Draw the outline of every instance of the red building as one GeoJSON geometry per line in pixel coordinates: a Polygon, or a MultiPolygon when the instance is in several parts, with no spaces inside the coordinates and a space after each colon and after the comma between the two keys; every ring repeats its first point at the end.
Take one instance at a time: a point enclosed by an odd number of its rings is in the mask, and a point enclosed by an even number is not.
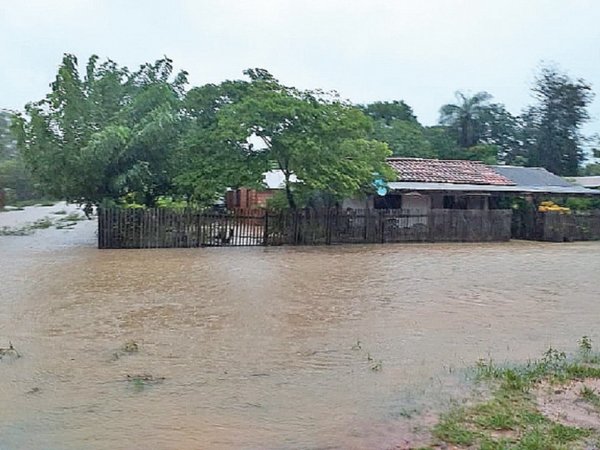
{"type": "Polygon", "coordinates": [[[262,191],[259,191],[255,189],[245,188],[239,188],[239,189],[226,192],[225,202],[228,210],[251,209],[256,209],[265,208],[267,204],[267,200],[273,196],[279,189],[266,189],[262,191]]]}

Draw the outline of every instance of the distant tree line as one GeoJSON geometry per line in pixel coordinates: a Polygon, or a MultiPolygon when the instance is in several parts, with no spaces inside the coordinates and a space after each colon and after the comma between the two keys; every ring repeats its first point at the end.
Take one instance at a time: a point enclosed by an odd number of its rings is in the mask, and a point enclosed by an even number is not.
{"type": "Polygon", "coordinates": [[[492,103],[490,94],[483,92],[470,96],[457,92],[457,103],[441,106],[439,126],[421,126],[410,106],[401,101],[354,105],[340,99],[336,93],[286,87],[263,68],[244,71],[246,78],[190,88],[186,72],[174,73],[172,60],[165,58],[131,71],[111,60],[101,61],[93,55],[81,72],[76,56],[65,54],[46,98],[27,104],[23,113],[13,115],[9,133],[9,114],[0,114],[0,187],[10,188],[22,196],[44,194],[84,204],[121,204],[153,206],[164,198],[178,199],[199,206],[210,205],[229,188],[261,185],[263,172],[274,168],[281,171],[285,180],[284,203],[293,208],[317,202],[331,204],[345,197],[371,191],[374,178],[393,179],[384,159],[389,156],[478,160],[494,163],[543,166],[560,175],[577,175],[584,160],[580,127],[588,118],[587,107],[593,98],[590,86],[582,80],[573,80],[553,67],[542,69],[533,90],[537,102],[518,116],[511,115],[501,103],[492,103]]]}
{"type": "Polygon", "coordinates": [[[457,103],[443,105],[440,110],[439,126],[425,127],[419,124],[411,108],[402,101],[373,103],[362,107],[363,111],[374,119],[374,138],[388,143],[395,155],[412,157],[479,160],[492,164],[541,166],[561,176],[577,176],[580,172],[591,173],[600,173],[597,164],[582,168],[586,156],[583,149],[588,140],[581,134],[581,126],[590,118],[587,109],[593,98],[591,87],[581,79],[573,80],[553,67],[542,68],[533,88],[535,104],[527,107],[520,116],[513,116],[501,103],[492,103],[492,96],[485,91],[468,96],[461,92],[456,93],[457,103]]]}

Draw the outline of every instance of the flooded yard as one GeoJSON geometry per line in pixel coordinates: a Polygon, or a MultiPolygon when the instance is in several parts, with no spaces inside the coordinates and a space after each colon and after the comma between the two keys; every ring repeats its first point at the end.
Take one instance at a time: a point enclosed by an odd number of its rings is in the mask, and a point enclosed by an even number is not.
{"type": "Polygon", "coordinates": [[[22,358],[0,361],[0,449],[39,449],[386,449],[400,446],[414,411],[433,411],[457,393],[463,370],[482,358],[517,361],[537,357],[550,346],[572,350],[583,334],[600,343],[597,320],[600,315],[600,243],[553,244],[522,242],[495,244],[439,244],[155,250],[96,250],[93,222],[82,222],[73,230],[42,229],[30,236],[0,236],[0,348],[12,342],[22,358]],[[127,343],[136,342],[137,349],[123,348],[127,343]]]}

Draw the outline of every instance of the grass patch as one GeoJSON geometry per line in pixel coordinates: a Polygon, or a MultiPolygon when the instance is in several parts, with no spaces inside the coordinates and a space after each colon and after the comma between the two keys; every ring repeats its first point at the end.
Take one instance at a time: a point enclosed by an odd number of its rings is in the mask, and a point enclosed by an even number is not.
{"type": "MultiPolygon", "coordinates": [[[[600,367],[596,365],[600,358],[593,352],[589,338],[583,338],[580,342],[580,351],[576,357],[568,358],[565,353],[550,348],[540,359],[521,366],[505,367],[496,366],[491,360],[478,362],[475,369],[478,380],[488,383],[492,389],[490,398],[466,407],[455,408],[442,417],[433,430],[433,435],[441,443],[490,450],[559,450],[584,449],[591,439],[600,439],[600,434],[595,430],[557,423],[543,415],[538,409],[532,390],[542,382],[547,382],[559,384],[587,378],[600,378],[600,367]]],[[[592,405],[600,411],[600,395],[591,388],[583,387],[580,393],[580,399],[592,405]]]]}
{"type": "Polygon", "coordinates": [[[66,229],[67,230],[72,230],[75,225],[77,225],[77,223],[76,222],[73,222],[69,223],[64,223],[56,224],[55,227],[58,230],[66,229]]]}
{"type": "Polygon", "coordinates": [[[80,221],[85,220],[85,217],[76,212],[72,212],[70,213],[64,217],[60,218],[59,221],[64,222],[76,222],[80,221]]]}
{"type": "Polygon", "coordinates": [[[29,229],[29,227],[14,228],[3,226],[5,227],[0,227],[0,236],[25,236],[29,235],[33,233],[33,231],[29,229]]]}
{"type": "Polygon", "coordinates": [[[580,396],[582,400],[591,405],[596,409],[600,411],[600,397],[597,392],[593,389],[585,386],[580,390],[580,396]]]}
{"type": "Polygon", "coordinates": [[[28,227],[33,230],[38,229],[46,229],[51,227],[54,223],[50,218],[46,217],[44,217],[44,218],[36,220],[35,222],[28,227]]]}
{"type": "Polygon", "coordinates": [[[11,206],[19,208],[22,208],[30,206],[36,206],[36,205],[48,207],[49,206],[53,206],[59,201],[55,200],[46,198],[39,199],[34,199],[15,201],[6,206],[11,206]]]}
{"type": "Polygon", "coordinates": [[[436,425],[433,431],[435,436],[446,443],[461,445],[473,445],[477,439],[481,437],[480,433],[473,431],[467,418],[467,412],[463,409],[456,409],[443,416],[441,421],[436,425]]]}
{"type": "Polygon", "coordinates": [[[57,229],[71,229],[80,221],[85,220],[85,217],[76,212],[72,212],[57,220],[55,225],[57,229]]]}
{"type": "Polygon", "coordinates": [[[80,221],[85,220],[85,216],[81,215],[77,212],[73,212],[68,214],[64,211],[58,211],[53,213],[57,215],[67,214],[62,217],[55,221],[51,218],[47,216],[37,220],[35,222],[19,227],[0,227],[0,236],[22,236],[31,235],[35,230],[42,229],[47,229],[54,226],[58,229],[71,229],[80,221]]]}
{"type": "Polygon", "coordinates": [[[0,236],[25,236],[33,234],[34,231],[40,229],[47,229],[54,225],[53,220],[48,217],[44,217],[30,224],[25,225],[21,227],[0,227],[0,236]]]}

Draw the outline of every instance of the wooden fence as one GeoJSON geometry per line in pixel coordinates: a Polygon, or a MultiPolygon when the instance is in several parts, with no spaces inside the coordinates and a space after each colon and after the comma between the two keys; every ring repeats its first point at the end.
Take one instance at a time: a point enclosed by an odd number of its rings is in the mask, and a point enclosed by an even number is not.
{"type": "Polygon", "coordinates": [[[540,212],[533,210],[515,211],[513,216],[512,231],[513,237],[519,239],[556,242],[600,240],[600,210],[561,212],[556,211],[544,212],[540,212]]]}
{"type": "Polygon", "coordinates": [[[227,213],[211,213],[188,210],[146,209],[100,209],[98,215],[98,248],[152,248],[218,246],[297,245],[322,245],[352,243],[426,242],[453,242],[505,241],[510,239],[511,210],[433,210],[421,213],[413,210],[304,210],[280,212],[273,212],[262,210],[239,210],[227,213]]]}

